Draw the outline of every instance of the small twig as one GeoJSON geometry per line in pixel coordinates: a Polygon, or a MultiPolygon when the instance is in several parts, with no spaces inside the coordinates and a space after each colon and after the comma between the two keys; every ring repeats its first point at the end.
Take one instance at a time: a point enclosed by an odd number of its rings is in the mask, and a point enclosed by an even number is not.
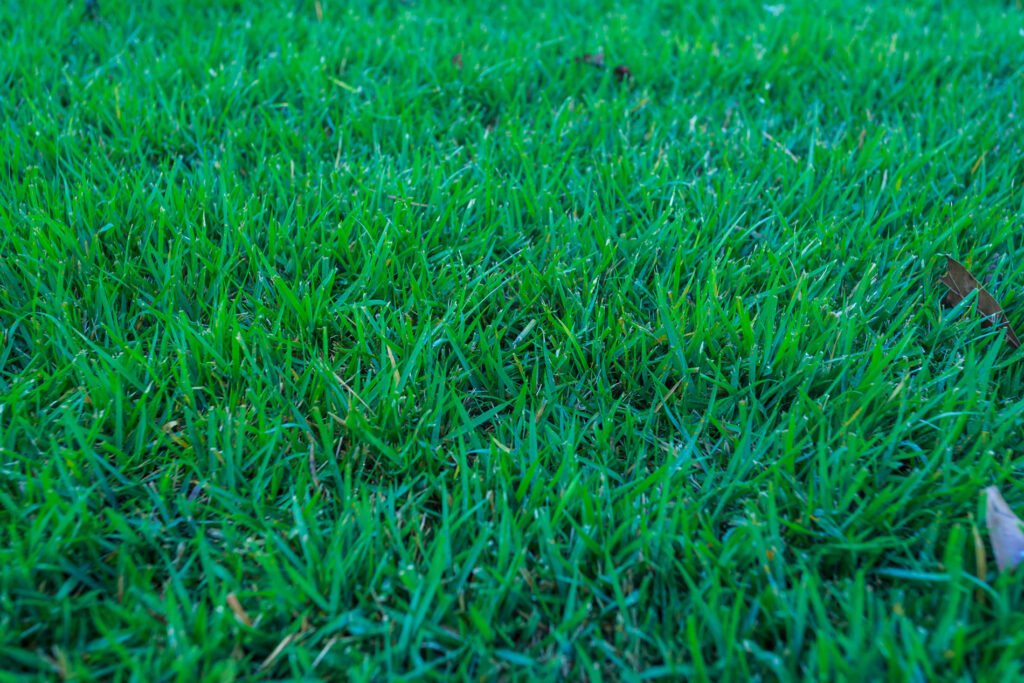
{"type": "Polygon", "coordinates": [[[656,414],[660,411],[666,402],[676,391],[681,385],[686,378],[685,376],[679,380],[656,406],[654,412],[656,414]]]}
{"type": "Polygon", "coordinates": [[[726,109],[725,116],[721,129],[722,132],[727,132],[734,112],[734,107],[731,106],[726,109]]]}
{"type": "Polygon", "coordinates": [[[333,372],[334,376],[340,384],[368,410],[373,413],[372,409],[351,387],[337,372],[333,372]]]}
{"type": "Polygon", "coordinates": [[[778,141],[766,131],[763,132],[764,137],[778,147],[782,151],[790,158],[795,162],[799,163],[799,158],[790,150],[778,141]]]}
{"type": "Polygon", "coordinates": [[[311,668],[314,669],[318,666],[334,645],[340,638],[340,636],[333,636],[327,643],[312,663],[311,668]]]}
{"type": "Polygon", "coordinates": [[[252,627],[253,623],[251,619],[233,591],[232,592],[226,596],[226,601],[229,607],[237,619],[247,626],[252,627]]]}
{"type": "Polygon", "coordinates": [[[259,667],[259,671],[263,671],[270,667],[281,653],[299,634],[297,633],[292,633],[285,637],[274,649],[263,662],[259,667]]]}
{"type": "Polygon", "coordinates": [[[970,172],[970,176],[974,175],[983,162],[990,150],[986,150],[982,152],[972,166],[970,172]]]}
{"type": "Polygon", "coordinates": [[[317,489],[323,488],[317,474],[317,469],[315,455],[315,443],[311,436],[309,438],[309,466],[310,472],[313,482],[317,489]]]}

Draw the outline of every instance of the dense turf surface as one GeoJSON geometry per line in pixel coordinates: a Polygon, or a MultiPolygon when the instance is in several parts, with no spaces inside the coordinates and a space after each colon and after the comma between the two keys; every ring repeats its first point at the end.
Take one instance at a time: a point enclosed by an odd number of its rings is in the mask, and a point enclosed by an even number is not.
{"type": "Polygon", "coordinates": [[[0,8],[0,670],[32,676],[182,681],[302,677],[469,676],[475,679],[836,678],[861,681],[1011,676],[1024,652],[1023,579],[996,576],[981,517],[980,488],[997,483],[1011,505],[1024,507],[1024,352],[1015,352],[964,305],[947,312],[938,307],[946,252],[971,266],[1019,325],[1024,324],[1023,12],[999,2],[841,3],[514,3],[102,0],[94,17],[78,2],[13,0],[0,8]],[[573,58],[603,51],[604,69],[573,58]]]}

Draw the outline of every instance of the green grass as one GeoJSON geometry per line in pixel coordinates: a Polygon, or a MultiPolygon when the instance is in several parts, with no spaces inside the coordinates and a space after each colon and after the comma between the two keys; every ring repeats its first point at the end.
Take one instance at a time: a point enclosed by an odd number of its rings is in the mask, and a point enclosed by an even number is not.
{"type": "Polygon", "coordinates": [[[96,680],[400,679],[549,680],[1005,680],[1024,675],[1024,583],[1016,576],[978,575],[974,528],[987,549],[979,490],[999,484],[1010,504],[1024,509],[1024,352],[1012,350],[964,306],[941,310],[943,253],[964,260],[1024,328],[1024,68],[1021,6],[1001,2],[563,3],[344,2],[301,0],[101,1],[96,18],[64,0],[13,0],[0,7],[0,668],[13,678],[96,680]],[[602,51],[607,69],[575,62],[574,56],[602,51]],[[612,70],[627,64],[634,79],[621,83],[612,70]],[[252,624],[232,613],[232,594],[252,624]]]}

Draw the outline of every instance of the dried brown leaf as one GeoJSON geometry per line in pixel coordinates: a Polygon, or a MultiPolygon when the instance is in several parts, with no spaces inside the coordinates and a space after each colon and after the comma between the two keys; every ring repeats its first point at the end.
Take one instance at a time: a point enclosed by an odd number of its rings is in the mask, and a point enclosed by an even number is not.
{"type": "Polygon", "coordinates": [[[978,300],[978,310],[986,317],[988,324],[1000,325],[1006,328],[1007,341],[1013,348],[1017,348],[1021,345],[1020,341],[1008,320],[1003,310],[995,299],[984,289],[979,289],[978,300]]]}
{"type": "Polygon", "coordinates": [[[605,58],[603,53],[585,53],[575,58],[575,62],[585,64],[599,68],[603,68],[605,65],[605,58]]]}
{"type": "Polygon", "coordinates": [[[1001,572],[1013,568],[1024,559],[1024,533],[1021,520],[1014,514],[1002,496],[998,488],[993,485],[985,489],[986,499],[986,521],[995,556],[997,566],[1001,572]]]}
{"type": "Polygon", "coordinates": [[[947,256],[947,272],[939,279],[949,290],[953,306],[957,305],[975,289],[980,287],[979,283],[965,267],[953,258],[947,256]]]}
{"type": "Polygon", "coordinates": [[[993,296],[983,288],[975,277],[960,263],[951,257],[947,256],[947,272],[939,279],[949,290],[943,299],[942,304],[948,307],[955,306],[961,302],[973,291],[977,288],[978,294],[977,309],[985,318],[985,324],[1005,327],[1008,344],[1014,348],[1018,348],[1021,343],[1005,314],[1003,310],[993,296]]]}

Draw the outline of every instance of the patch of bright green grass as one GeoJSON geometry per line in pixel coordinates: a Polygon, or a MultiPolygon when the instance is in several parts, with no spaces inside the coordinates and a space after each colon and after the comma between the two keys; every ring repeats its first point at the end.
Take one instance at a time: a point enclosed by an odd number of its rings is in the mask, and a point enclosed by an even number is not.
{"type": "Polygon", "coordinates": [[[998,483],[1011,505],[1023,505],[1021,358],[965,309],[941,311],[937,281],[949,252],[986,277],[1012,320],[1024,325],[1021,8],[1008,2],[509,3],[101,0],[95,19],[62,0],[13,1],[0,5],[0,668],[13,674],[104,680],[220,680],[294,677],[651,680],[1012,678],[1024,653],[1021,581],[976,573],[979,489],[998,483]],[[602,51],[605,70],[573,59],[602,51]],[[634,78],[621,83],[612,69],[622,63],[634,78]]]}

